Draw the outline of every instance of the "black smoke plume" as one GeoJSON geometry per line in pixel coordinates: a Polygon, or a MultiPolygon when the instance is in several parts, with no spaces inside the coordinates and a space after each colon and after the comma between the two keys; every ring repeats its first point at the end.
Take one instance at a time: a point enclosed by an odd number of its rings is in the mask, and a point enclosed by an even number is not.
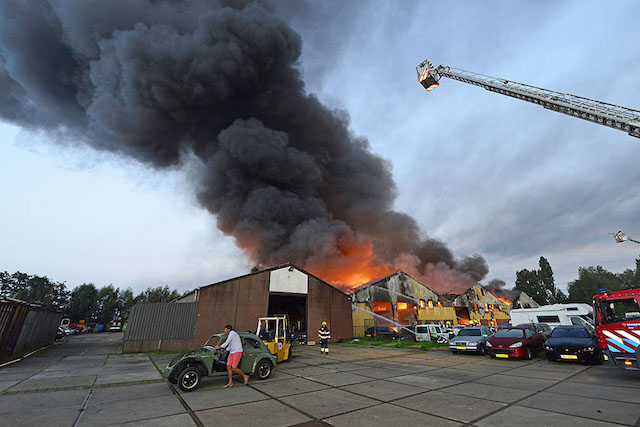
{"type": "Polygon", "coordinates": [[[416,220],[392,209],[397,190],[387,161],[371,153],[366,139],[350,133],[348,114],[326,108],[313,94],[306,93],[300,70],[301,37],[262,3],[237,1],[173,1],[151,0],[71,1],[4,0],[0,5],[0,119],[29,129],[46,131],[60,139],[76,141],[137,160],[156,169],[181,166],[187,157],[195,155],[205,165],[203,176],[194,185],[200,204],[216,216],[218,227],[237,242],[253,262],[270,265],[291,261],[313,271],[335,266],[348,268],[354,258],[368,266],[373,262],[407,266],[416,274],[446,283],[461,281],[470,286],[489,272],[483,257],[476,255],[458,261],[444,243],[431,238],[421,238],[416,220]]]}

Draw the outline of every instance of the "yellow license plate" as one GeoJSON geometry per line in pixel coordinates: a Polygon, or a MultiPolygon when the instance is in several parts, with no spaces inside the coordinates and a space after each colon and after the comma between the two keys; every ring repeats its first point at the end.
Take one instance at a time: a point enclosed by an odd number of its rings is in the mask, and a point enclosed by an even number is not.
{"type": "Polygon", "coordinates": [[[578,356],[576,355],[564,355],[564,354],[560,356],[562,357],[560,358],[565,359],[577,360],[578,358],[578,356]]]}
{"type": "Polygon", "coordinates": [[[460,350],[466,350],[466,347],[464,346],[457,346],[457,349],[460,350]]]}
{"type": "Polygon", "coordinates": [[[501,358],[507,358],[510,356],[507,354],[496,354],[496,357],[501,358]]]}

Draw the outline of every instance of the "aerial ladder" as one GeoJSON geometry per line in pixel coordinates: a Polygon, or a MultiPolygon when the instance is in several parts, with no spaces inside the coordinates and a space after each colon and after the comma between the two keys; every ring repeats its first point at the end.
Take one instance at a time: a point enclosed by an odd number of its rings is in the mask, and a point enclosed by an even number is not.
{"type": "Polygon", "coordinates": [[[481,87],[487,90],[537,104],[551,110],[623,131],[634,137],[640,138],[640,111],[578,96],[549,90],[500,78],[494,77],[441,65],[436,67],[427,59],[416,67],[419,81],[428,92],[439,86],[439,81],[444,77],[481,87]]]}

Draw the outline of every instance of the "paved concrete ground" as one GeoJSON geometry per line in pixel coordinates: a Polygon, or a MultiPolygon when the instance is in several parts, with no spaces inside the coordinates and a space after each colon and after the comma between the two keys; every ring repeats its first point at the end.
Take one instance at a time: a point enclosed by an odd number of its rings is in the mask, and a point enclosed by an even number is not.
{"type": "Polygon", "coordinates": [[[539,359],[532,361],[507,361],[472,355],[453,355],[446,351],[419,352],[405,349],[332,345],[330,356],[322,356],[317,347],[296,347],[293,361],[280,364],[267,381],[251,380],[246,387],[237,381],[232,389],[223,389],[227,377],[206,378],[195,392],[183,393],[170,386],[158,373],[174,355],[119,354],[121,335],[105,333],[73,337],[69,342],[38,353],[22,361],[0,369],[0,424],[15,426],[29,425],[84,426],[113,425],[185,426],[192,425],[249,425],[274,426],[303,424],[310,426],[329,424],[337,426],[422,425],[527,426],[583,426],[640,425],[640,376],[611,367],[552,363],[539,359]]]}

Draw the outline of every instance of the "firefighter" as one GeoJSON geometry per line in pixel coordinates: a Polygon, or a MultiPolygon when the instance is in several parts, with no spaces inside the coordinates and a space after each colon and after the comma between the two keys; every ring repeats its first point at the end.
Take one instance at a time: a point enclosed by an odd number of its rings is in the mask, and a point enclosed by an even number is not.
{"type": "Polygon", "coordinates": [[[318,332],[319,339],[321,343],[321,353],[326,354],[328,354],[328,341],[331,337],[329,328],[327,326],[327,322],[323,321],[321,327],[318,332]]]}

